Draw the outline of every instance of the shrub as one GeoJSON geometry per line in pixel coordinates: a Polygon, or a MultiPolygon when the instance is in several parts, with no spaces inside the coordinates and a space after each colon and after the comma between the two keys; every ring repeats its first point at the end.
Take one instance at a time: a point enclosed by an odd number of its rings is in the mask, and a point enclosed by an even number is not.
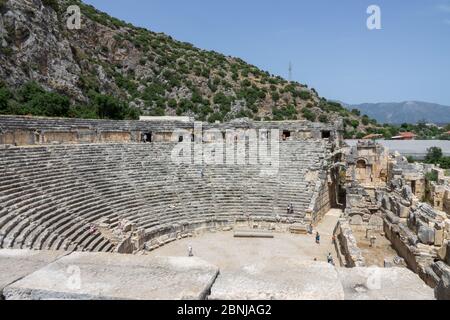
{"type": "Polygon", "coordinates": [[[194,90],[192,94],[192,95],[191,101],[194,103],[203,103],[203,99],[199,91],[198,90],[194,90]]]}
{"type": "Polygon", "coordinates": [[[425,176],[426,180],[430,182],[437,182],[438,180],[438,173],[436,171],[432,171],[425,174],[425,176]]]}
{"type": "Polygon", "coordinates": [[[427,154],[425,158],[425,161],[428,163],[433,164],[437,164],[443,156],[443,153],[441,148],[436,147],[432,147],[427,150],[427,154]]]}
{"type": "Polygon", "coordinates": [[[67,117],[70,107],[70,101],[67,97],[60,95],[56,93],[49,92],[45,92],[35,96],[30,100],[26,104],[30,111],[35,115],[47,116],[52,117],[67,117]]]}
{"type": "Polygon", "coordinates": [[[68,116],[71,118],[92,119],[97,119],[98,117],[97,110],[94,106],[88,105],[74,105],[76,106],[71,106],[68,112],[68,116]]]}
{"type": "Polygon", "coordinates": [[[303,117],[308,120],[312,122],[314,122],[316,119],[316,115],[308,108],[303,108],[302,111],[303,117]]]}
{"type": "Polygon", "coordinates": [[[173,109],[176,109],[178,105],[176,100],[174,99],[170,99],[168,102],[168,106],[173,109]]]}
{"type": "Polygon", "coordinates": [[[357,128],[358,128],[360,123],[359,122],[358,120],[351,120],[351,126],[356,129],[357,128]]]}
{"type": "Polygon", "coordinates": [[[242,81],[241,84],[243,87],[250,87],[251,85],[251,84],[250,80],[246,79],[242,81]]]}
{"type": "Polygon", "coordinates": [[[299,97],[303,100],[309,100],[311,97],[311,93],[308,91],[302,91],[299,93],[299,97]]]}
{"type": "MultiPolygon", "coordinates": [[[[52,8],[54,11],[58,12],[59,10],[59,5],[58,0],[42,0],[42,2],[44,6],[52,8]]],[[[1,2],[0,5],[1,7],[1,2]]]]}
{"type": "Polygon", "coordinates": [[[3,113],[7,111],[8,107],[8,103],[11,98],[12,98],[12,94],[8,89],[4,87],[0,87],[0,113],[3,113]]]}
{"type": "Polygon", "coordinates": [[[410,163],[415,163],[416,161],[414,157],[412,156],[408,156],[406,157],[409,164],[410,163]]]}
{"type": "Polygon", "coordinates": [[[114,97],[106,95],[96,94],[93,99],[93,105],[97,108],[98,116],[102,119],[124,120],[128,116],[130,111],[128,105],[114,97]]]}
{"type": "Polygon", "coordinates": [[[362,119],[363,126],[364,125],[366,126],[369,125],[370,121],[369,117],[365,115],[364,115],[362,119]]]}
{"type": "Polygon", "coordinates": [[[328,117],[326,115],[322,114],[323,115],[320,115],[318,120],[323,123],[328,123],[329,121],[328,117]]]}
{"type": "Polygon", "coordinates": [[[228,105],[230,104],[230,100],[229,99],[223,92],[219,92],[214,96],[213,101],[214,103],[222,106],[223,105],[228,105]]]}
{"type": "Polygon", "coordinates": [[[272,92],[272,95],[271,93],[273,101],[276,102],[280,99],[280,94],[277,92],[272,92]]]}
{"type": "Polygon", "coordinates": [[[221,121],[222,123],[223,119],[223,115],[220,113],[216,113],[218,112],[211,114],[208,119],[208,122],[213,123],[217,121],[221,121]]]}

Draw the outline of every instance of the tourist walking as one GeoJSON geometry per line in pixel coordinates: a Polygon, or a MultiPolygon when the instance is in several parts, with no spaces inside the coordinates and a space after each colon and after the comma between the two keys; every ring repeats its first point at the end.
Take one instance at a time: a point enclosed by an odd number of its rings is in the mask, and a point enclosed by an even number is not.
{"type": "Polygon", "coordinates": [[[319,244],[320,244],[320,235],[318,231],[316,234],[316,243],[319,244]]]}
{"type": "Polygon", "coordinates": [[[330,252],[327,257],[327,259],[328,263],[334,266],[335,264],[334,265],[334,260],[330,252]]]}

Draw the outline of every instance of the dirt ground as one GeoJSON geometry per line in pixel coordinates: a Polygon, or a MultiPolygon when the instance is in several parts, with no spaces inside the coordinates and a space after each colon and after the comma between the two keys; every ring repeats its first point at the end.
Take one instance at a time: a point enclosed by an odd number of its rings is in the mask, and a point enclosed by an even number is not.
{"type": "Polygon", "coordinates": [[[188,238],[173,242],[152,252],[145,253],[152,256],[188,256],[188,247],[192,246],[194,255],[204,260],[212,263],[216,265],[223,271],[235,271],[243,268],[250,269],[255,265],[268,264],[278,264],[280,269],[283,270],[283,265],[293,258],[300,260],[313,261],[316,257],[317,261],[327,261],[327,257],[328,253],[332,253],[336,262],[335,248],[332,244],[332,235],[334,228],[341,213],[339,210],[331,210],[324,218],[315,230],[313,235],[300,235],[284,233],[276,233],[274,239],[242,238],[233,238],[234,232],[225,232],[209,233],[193,238],[188,238]],[[317,229],[321,235],[321,245],[315,243],[315,233],[317,229]]]}
{"type": "Polygon", "coordinates": [[[373,231],[369,234],[376,236],[375,246],[370,248],[370,240],[366,238],[366,231],[359,228],[353,228],[353,233],[357,241],[358,245],[361,250],[367,266],[375,266],[384,267],[384,260],[387,259],[392,262],[395,257],[398,256],[397,252],[395,251],[390,242],[380,231],[373,231]]]}

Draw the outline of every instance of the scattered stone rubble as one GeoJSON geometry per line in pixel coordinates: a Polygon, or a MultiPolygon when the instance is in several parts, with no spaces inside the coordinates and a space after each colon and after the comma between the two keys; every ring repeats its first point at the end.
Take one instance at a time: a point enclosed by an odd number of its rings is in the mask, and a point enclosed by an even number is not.
{"type": "MultiPolygon", "coordinates": [[[[347,230],[347,225],[368,225],[370,220],[374,222],[381,219],[383,231],[401,257],[400,264],[404,263],[415,272],[430,286],[435,289],[438,299],[449,299],[450,293],[449,281],[450,277],[450,214],[448,210],[449,178],[445,176],[444,171],[432,165],[416,163],[411,164],[397,153],[389,154],[382,146],[372,142],[363,141],[349,151],[347,162],[347,206],[345,212],[345,221],[341,221],[338,233],[341,246],[346,254],[347,260],[358,261],[358,248],[353,245],[351,231],[347,230]],[[433,173],[438,177],[437,181],[428,181],[427,173],[433,173]]],[[[392,266],[392,262],[386,261],[385,266],[392,266]]]]}

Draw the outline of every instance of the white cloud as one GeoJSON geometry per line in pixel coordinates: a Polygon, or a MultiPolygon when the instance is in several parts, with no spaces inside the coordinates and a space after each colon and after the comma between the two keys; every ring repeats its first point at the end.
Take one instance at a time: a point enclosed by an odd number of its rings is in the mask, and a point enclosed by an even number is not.
{"type": "Polygon", "coordinates": [[[438,10],[443,11],[441,12],[446,12],[450,13],[450,4],[442,4],[437,6],[438,10]]]}

